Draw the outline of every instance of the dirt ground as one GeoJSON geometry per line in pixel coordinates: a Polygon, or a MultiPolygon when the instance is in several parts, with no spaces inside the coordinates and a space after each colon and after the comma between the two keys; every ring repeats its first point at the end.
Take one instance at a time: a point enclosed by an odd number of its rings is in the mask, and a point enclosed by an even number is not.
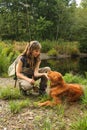
{"type": "MultiPolygon", "coordinates": [[[[73,123],[71,122],[76,122],[79,117],[82,118],[84,114],[83,106],[79,103],[69,104],[65,106],[64,104],[64,110],[59,109],[61,110],[55,108],[35,107],[32,102],[31,104],[28,108],[26,108],[22,109],[18,114],[14,114],[10,112],[8,100],[4,100],[0,99],[0,130],[71,130],[69,126],[73,123]],[[47,128],[49,124],[53,127],[50,129],[42,129],[46,126],[47,128]],[[47,125],[45,124],[48,123],[47,125]],[[61,115],[60,113],[61,111],[61,115]]],[[[13,86],[14,86],[14,80],[11,78],[0,78],[0,86],[1,86],[5,87],[10,85],[13,86]]],[[[33,103],[34,100],[35,102],[36,98],[37,97],[29,97],[33,103]]]]}

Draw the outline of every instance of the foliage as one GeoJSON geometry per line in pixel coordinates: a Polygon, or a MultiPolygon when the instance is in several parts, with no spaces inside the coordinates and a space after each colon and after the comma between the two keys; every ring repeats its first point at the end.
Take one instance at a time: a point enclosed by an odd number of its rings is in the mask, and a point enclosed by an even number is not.
{"type": "MultiPolygon", "coordinates": [[[[16,90],[17,89],[18,93],[19,93],[19,91],[18,88],[12,88],[7,86],[6,88],[2,86],[2,87],[0,88],[0,99],[9,99],[9,100],[6,100],[6,108],[5,108],[5,111],[4,111],[1,113],[2,115],[6,113],[8,113],[7,116],[5,116],[5,119],[4,116],[1,116],[1,118],[0,121],[2,121],[2,122],[6,121],[6,123],[9,121],[10,118],[13,119],[13,121],[16,119],[17,125],[18,125],[19,122],[19,125],[22,125],[22,122],[24,126],[26,124],[26,118],[28,118],[28,121],[29,119],[32,119],[31,123],[33,121],[33,124],[34,124],[34,129],[38,130],[41,129],[41,130],[52,130],[52,129],[55,129],[55,130],[65,130],[68,129],[68,130],[86,130],[87,127],[87,98],[85,99],[85,102],[82,104],[83,102],[81,103],[81,101],[79,102],[74,104],[73,102],[72,104],[66,104],[66,103],[62,104],[53,107],[46,107],[45,109],[43,106],[42,108],[38,108],[38,106],[33,106],[34,102],[36,102],[36,100],[39,102],[41,101],[47,100],[47,98],[49,98],[49,97],[47,97],[46,94],[45,97],[42,96],[42,97],[38,97],[37,99],[36,97],[31,97],[30,95],[29,98],[23,97],[22,99],[20,95],[18,96],[17,93],[15,92],[16,90]],[[6,96],[4,96],[4,98],[3,97],[1,97],[1,94],[3,89],[3,93],[4,91],[8,91],[9,90],[8,94],[6,94],[6,92],[5,93],[4,95],[6,95],[6,96]],[[18,115],[20,115],[21,118],[19,119],[19,116],[18,115]],[[11,96],[7,96],[7,95],[10,95],[11,94],[11,96]],[[23,110],[23,108],[27,108],[23,110]],[[14,119],[10,117],[14,117],[14,119]],[[9,109],[10,109],[10,112],[9,112],[9,109]],[[12,112],[14,115],[12,115],[12,112]],[[20,122],[20,119],[21,119],[21,122],[20,122]],[[30,111],[28,112],[28,110],[30,111]],[[28,118],[30,116],[30,118],[28,118]],[[7,121],[6,119],[8,119],[7,121]],[[25,120],[25,123],[24,120],[25,120]],[[85,105],[84,104],[85,103],[85,105]]],[[[85,87],[84,88],[85,90],[87,90],[86,85],[87,85],[87,79],[86,79],[77,75],[66,74],[64,77],[67,82],[69,80],[69,82],[76,82],[84,85],[85,87]]],[[[86,93],[85,93],[85,97],[87,97],[87,91],[86,91],[86,93]]],[[[2,100],[1,100],[1,103],[3,103],[2,100]]],[[[19,128],[18,126],[17,128],[19,128]]],[[[4,105],[5,106],[5,104],[4,105]]],[[[14,123],[15,124],[15,122],[14,123]]]]}
{"type": "Polygon", "coordinates": [[[0,90],[0,99],[9,99],[7,100],[16,99],[21,99],[22,97],[22,95],[21,95],[19,90],[16,88],[14,89],[10,87],[6,87],[6,88],[1,87],[0,90]]]}
{"type": "Polygon", "coordinates": [[[87,85],[87,83],[86,79],[79,75],[74,75],[71,73],[66,73],[64,76],[65,81],[69,83],[78,83],[83,85],[87,85]]]}
{"type": "Polygon", "coordinates": [[[2,41],[0,44],[0,49],[1,53],[0,58],[0,75],[2,75],[2,73],[7,71],[8,65],[9,65],[10,57],[8,57],[9,53],[11,50],[10,46],[8,49],[7,46],[8,45],[2,44],[2,41]]]}
{"type": "Polygon", "coordinates": [[[42,40],[46,41],[45,40],[47,39],[52,40],[57,40],[62,39],[72,41],[79,41],[80,43],[80,47],[81,52],[87,52],[87,46],[86,48],[87,40],[87,13],[86,15],[87,9],[87,0],[82,1],[80,6],[78,7],[77,8],[75,0],[71,1],[72,0],[48,0],[44,1],[36,0],[32,1],[28,0],[27,1],[23,0],[4,0],[0,0],[0,20],[1,18],[0,25],[0,39],[4,40],[8,39],[11,40],[22,40],[29,41],[33,39],[42,40]]]}
{"type": "Polygon", "coordinates": [[[81,119],[77,119],[79,120],[75,122],[77,123],[73,123],[71,126],[71,130],[86,130],[87,128],[87,115],[85,116],[81,119]]]}
{"type": "MultiPolygon", "coordinates": [[[[42,17],[40,17],[37,21],[36,30],[37,34],[36,35],[37,39],[40,39],[40,36],[42,40],[45,39],[46,39],[46,34],[49,33],[50,28],[51,28],[53,23],[50,21],[49,21],[42,17]]],[[[51,36],[49,35],[50,40],[51,38],[51,36]]]]}
{"type": "Polygon", "coordinates": [[[40,39],[44,40],[48,39],[53,40],[53,39],[57,40],[60,38],[67,39],[71,39],[72,29],[72,25],[74,26],[75,21],[74,16],[74,14],[76,6],[75,4],[73,5],[74,4],[69,5],[70,0],[55,0],[39,1],[35,0],[31,2],[30,0],[25,1],[25,0],[14,0],[8,1],[10,0],[5,0],[4,2],[1,0],[0,3],[1,6],[0,11],[0,17],[1,21],[0,28],[0,38],[3,39],[8,39],[25,40],[29,41],[32,39],[40,39]]]}
{"type": "Polygon", "coordinates": [[[54,44],[52,41],[48,40],[44,41],[41,42],[42,48],[42,52],[46,53],[47,52],[52,48],[53,48],[54,44]]]}
{"type": "Polygon", "coordinates": [[[85,107],[87,104],[87,88],[85,88],[84,95],[82,98],[82,102],[84,105],[85,107]]]}
{"type": "Polygon", "coordinates": [[[87,22],[87,17],[86,12],[87,14],[87,8],[79,8],[76,13],[76,24],[75,22],[76,26],[76,30],[75,28],[76,32],[76,34],[75,32],[77,40],[81,43],[80,44],[79,48],[81,52],[85,52],[86,54],[87,50],[87,45],[86,47],[87,41],[87,24],[86,20],[87,22]]]}
{"type": "MultiPolygon", "coordinates": [[[[2,42],[1,40],[0,45],[0,53],[1,51],[0,60],[1,60],[0,65],[0,76],[7,76],[7,71],[10,64],[16,59],[18,55],[23,52],[25,47],[27,43],[28,42],[20,41],[22,42],[14,41],[12,42],[8,41],[2,42]]],[[[64,40],[63,39],[59,39],[59,41],[52,41],[48,40],[44,41],[41,41],[42,48],[41,52],[48,53],[48,55],[59,56],[57,55],[62,54],[72,56],[78,56],[80,54],[79,49],[79,43],[77,42],[68,42],[70,41],[64,42],[64,40]]],[[[66,67],[71,67],[70,66],[72,63],[72,59],[70,63],[68,66],[66,66],[65,62],[63,65],[63,67],[64,65],[66,70],[66,67]]],[[[52,66],[54,66],[54,70],[55,68],[56,63],[54,62],[53,61],[52,66]]],[[[73,65],[73,68],[77,67],[76,66],[76,61],[73,65]]],[[[58,68],[60,68],[60,64],[58,62],[58,68]]],[[[48,62],[50,62],[49,60],[48,62]]]]}
{"type": "Polygon", "coordinates": [[[87,8],[87,0],[83,0],[81,3],[81,5],[83,8],[87,8]]]}
{"type": "Polygon", "coordinates": [[[16,50],[15,50],[13,45],[11,44],[7,44],[3,42],[0,42],[0,53],[1,51],[0,60],[0,73],[1,77],[4,73],[8,74],[7,73],[8,68],[11,63],[12,62],[13,62],[15,58],[19,55],[19,52],[16,50]]]}
{"type": "Polygon", "coordinates": [[[79,55],[80,51],[79,53],[79,43],[77,42],[72,42],[66,41],[66,42],[62,39],[57,40],[59,41],[52,41],[48,40],[44,41],[41,42],[42,48],[42,52],[46,52],[53,51],[53,54],[54,52],[57,56],[57,52],[59,54],[68,54],[72,56],[73,55],[79,55]]]}
{"type": "Polygon", "coordinates": [[[54,48],[52,49],[49,51],[48,50],[48,55],[51,56],[55,56],[56,57],[58,55],[56,50],[54,48]]]}
{"type": "Polygon", "coordinates": [[[26,107],[28,107],[30,102],[29,103],[29,99],[26,99],[22,101],[10,101],[9,103],[9,107],[11,111],[11,112],[15,114],[20,112],[21,110],[22,109],[26,107]]]}
{"type": "Polygon", "coordinates": [[[56,47],[54,47],[59,54],[67,54],[71,56],[75,55],[75,56],[80,54],[79,49],[79,43],[77,42],[68,42],[70,41],[65,42],[62,40],[63,41],[58,41],[58,43],[54,46],[56,47]]]}
{"type": "Polygon", "coordinates": [[[57,130],[61,130],[61,129],[65,130],[65,125],[62,119],[64,114],[64,106],[63,105],[59,105],[53,108],[46,107],[46,110],[47,108],[49,112],[47,112],[47,113],[44,117],[40,116],[39,115],[35,117],[34,124],[36,129],[38,130],[39,129],[46,130],[50,130],[54,129],[57,130]],[[55,112],[56,116],[53,116],[55,112]],[[52,121],[54,120],[57,122],[52,121]]]}

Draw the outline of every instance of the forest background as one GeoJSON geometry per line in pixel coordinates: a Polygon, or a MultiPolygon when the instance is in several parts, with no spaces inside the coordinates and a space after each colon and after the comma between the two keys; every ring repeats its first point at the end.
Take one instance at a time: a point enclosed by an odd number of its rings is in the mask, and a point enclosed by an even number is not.
{"type": "Polygon", "coordinates": [[[7,39],[18,40],[24,40],[29,41],[33,39],[42,40],[47,40],[45,39],[54,40],[58,40],[63,39],[65,42],[66,40],[73,41],[80,41],[82,47],[83,46],[84,47],[84,51],[86,51],[87,52],[86,44],[87,40],[87,0],[82,0],[81,4],[78,8],[75,0],[65,0],[42,0],[44,1],[38,0],[0,0],[0,39],[3,40],[7,39]]]}
{"type": "Polygon", "coordinates": [[[42,0],[44,1],[38,0],[0,0],[0,41],[3,41],[7,44],[0,43],[0,53],[1,51],[0,60],[1,60],[0,65],[0,73],[7,71],[7,68],[11,63],[24,48],[24,42],[30,41],[33,40],[37,40],[41,42],[43,50],[41,51],[46,53],[47,51],[51,50],[50,54],[55,55],[56,55],[60,53],[63,54],[67,53],[68,54],[72,53],[78,55],[79,52],[87,53],[87,0],[82,0],[80,5],[78,7],[75,0],[42,0]],[[19,51],[16,41],[20,42],[21,49],[19,51]],[[4,48],[8,46],[8,49],[4,48]],[[2,59],[6,59],[5,61],[2,59]],[[15,46],[10,46],[13,45],[15,46]]]}

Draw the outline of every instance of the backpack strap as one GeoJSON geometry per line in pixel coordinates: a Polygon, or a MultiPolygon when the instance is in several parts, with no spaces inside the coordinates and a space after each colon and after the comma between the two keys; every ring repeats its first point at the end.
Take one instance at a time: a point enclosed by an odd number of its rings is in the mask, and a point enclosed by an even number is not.
{"type": "Polygon", "coordinates": [[[17,81],[18,80],[15,80],[14,89],[16,87],[17,81]]]}
{"type": "Polygon", "coordinates": [[[15,79],[14,89],[16,87],[17,81],[16,69],[16,65],[17,65],[15,62],[15,70],[14,81],[15,79]]]}

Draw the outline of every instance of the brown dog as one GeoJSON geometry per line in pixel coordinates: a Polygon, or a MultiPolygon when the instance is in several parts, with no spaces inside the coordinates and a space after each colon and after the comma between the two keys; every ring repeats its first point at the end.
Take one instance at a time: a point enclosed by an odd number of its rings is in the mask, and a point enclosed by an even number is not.
{"type": "Polygon", "coordinates": [[[61,73],[54,71],[50,71],[49,70],[48,75],[50,82],[50,96],[52,97],[53,101],[51,101],[49,100],[42,103],[39,103],[39,106],[52,106],[58,104],[60,104],[62,101],[64,97],[68,102],[73,102],[78,100],[83,94],[83,90],[81,86],[77,84],[68,84],[64,81],[62,76],[61,73]]]}

